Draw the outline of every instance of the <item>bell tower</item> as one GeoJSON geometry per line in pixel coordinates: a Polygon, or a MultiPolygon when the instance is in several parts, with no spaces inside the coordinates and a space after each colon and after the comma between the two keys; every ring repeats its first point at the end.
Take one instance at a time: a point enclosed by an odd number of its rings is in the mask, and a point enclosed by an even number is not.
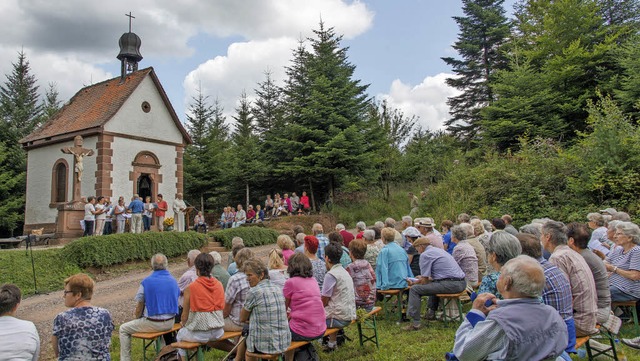
{"type": "Polygon", "coordinates": [[[121,62],[121,83],[125,80],[127,74],[138,70],[138,62],[144,59],[140,53],[141,38],[131,31],[131,22],[134,17],[131,13],[124,15],[129,17],[129,32],[122,35],[119,40],[120,53],[116,56],[121,62]]]}

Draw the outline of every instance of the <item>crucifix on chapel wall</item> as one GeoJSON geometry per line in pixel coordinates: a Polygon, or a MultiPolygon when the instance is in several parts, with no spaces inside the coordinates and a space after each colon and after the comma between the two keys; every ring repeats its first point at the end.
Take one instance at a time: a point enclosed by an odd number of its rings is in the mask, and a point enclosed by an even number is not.
{"type": "Polygon", "coordinates": [[[74,168],[73,197],[72,202],[77,202],[81,200],[81,183],[83,172],[83,158],[86,156],[92,156],[94,153],[93,149],[83,148],[83,137],[79,135],[74,138],[74,147],[66,147],[61,149],[62,152],[66,154],[70,154],[74,155],[74,168]]]}

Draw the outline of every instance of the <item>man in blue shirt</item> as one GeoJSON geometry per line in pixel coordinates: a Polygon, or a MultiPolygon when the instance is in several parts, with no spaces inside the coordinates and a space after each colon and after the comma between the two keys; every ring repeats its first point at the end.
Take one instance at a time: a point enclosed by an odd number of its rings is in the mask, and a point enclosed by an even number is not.
{"type": "Polygon", "coordinates": [[[121,325],[119,329],[120,347],[120,360],[125,361],[131,361],[131,334],[138,332],[159,332],[171,330],[174,324],[175,317],[178,313],[178,299],[180,292],[177,282],[167,269],[168,263],[166,256],[162,254],[157,254],[152,257],[151,262],[153,270],[152,274],[142,281],[135,297],[137,304],[135,312],[137,319],[128,322],[121,325]]]}
{"type": "Polygon", "coordinates": [[[130,229],[131,233],[142,233],[142,214],[144,210],[144,204],[138,194],[134,194],[132,202],[127,207],[131,214],[132,214],[131,219],[131,224],[130,229]]]}

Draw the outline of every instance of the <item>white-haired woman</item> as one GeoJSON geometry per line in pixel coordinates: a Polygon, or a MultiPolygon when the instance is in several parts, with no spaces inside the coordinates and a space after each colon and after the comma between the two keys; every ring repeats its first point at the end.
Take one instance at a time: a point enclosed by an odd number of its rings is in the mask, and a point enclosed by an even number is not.
{"type": "Polygon", "coordinates": [[[495,271],[483,277],[478,292],[478,294],[489,292],[493,294],[500,299],[503,299],[497,288],[497,282],[500,275],[500,270],[507,261],[516,257],[522,253],[522,248],[520,243],[516,237],[504,231],[500,230],[492,233],[488,244],[487,253],[487,257],[489,262],[495,271]]]}
{"type": "Polygon", "coordinates": [[[640,300],[640,227],[631,222],[620,222],[615,227],[614,241],[617,247],[610,252],[605,261],[605,266],[610,273],[610,288],[612,301],[627,301],[640,300]]]}

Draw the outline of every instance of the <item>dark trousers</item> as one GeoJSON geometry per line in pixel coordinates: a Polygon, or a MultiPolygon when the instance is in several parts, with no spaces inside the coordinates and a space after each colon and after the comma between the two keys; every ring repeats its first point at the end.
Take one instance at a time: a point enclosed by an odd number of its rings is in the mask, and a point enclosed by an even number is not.
{"type": "Polygon", "coordinates": [[[95,221],[93,220],[84,220],[85,227],[84,230],[83,236],[92,236],[94,232],[94,227],[95,221]]]}

